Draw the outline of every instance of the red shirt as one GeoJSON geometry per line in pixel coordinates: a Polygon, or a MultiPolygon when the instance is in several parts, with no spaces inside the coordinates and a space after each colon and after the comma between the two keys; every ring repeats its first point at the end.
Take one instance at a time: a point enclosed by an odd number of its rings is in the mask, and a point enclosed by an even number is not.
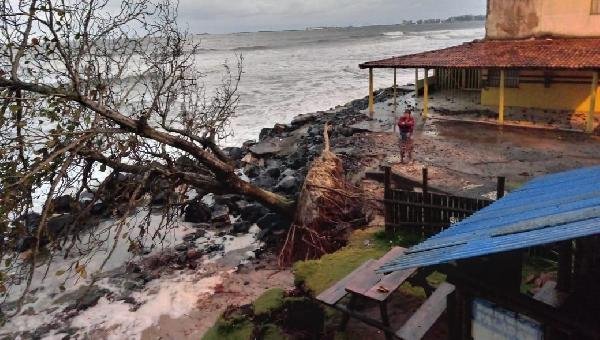
{"type": "Polygon", "coordinates": [[[412,133],[414,129],[415,121],[413,117],[411,116],[404,116],[400,117],[397,124],[401,132],[405,132],[412,133]]]}

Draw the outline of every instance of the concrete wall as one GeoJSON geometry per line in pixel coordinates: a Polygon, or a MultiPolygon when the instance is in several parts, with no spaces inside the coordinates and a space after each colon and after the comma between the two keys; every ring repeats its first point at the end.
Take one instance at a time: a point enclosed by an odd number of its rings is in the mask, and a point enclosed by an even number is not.
{"type": "MultiPolygon", "coordinates": [[[[524,77],[518,88],[505,88],[505,106],[514,107],[552,109],[569,110],[579,112],[588,112],[590,104],[591,80],[591,76],[587,73],[582,72],[578,74],[573,72],[565,73],[560,72],[554,75],[563,78],[552,81],[548,87],[546,87],[540,74],[539,81],[535,80],[534,74],[530,74],[524,77]]],[[[495,87],[488,87],[481,90],[481,105],[498,106],[499,100],[499,88],[495,87]]],[[[600,112],[600,86],[597,90],[596,112],[600,112]]]]}
{"type": "Polygon", "coordinates": [[[488,0],[488,13],[486,27],[486,38],[491,39],[513,39],[550,36],[575,37],[600,37],[600,15],[591,14],[592,0],[488,0]]]}

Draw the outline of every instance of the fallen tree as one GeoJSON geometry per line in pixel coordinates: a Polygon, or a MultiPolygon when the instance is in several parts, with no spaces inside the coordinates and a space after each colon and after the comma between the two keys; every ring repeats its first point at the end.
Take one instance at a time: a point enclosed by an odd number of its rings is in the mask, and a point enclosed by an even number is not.
{"type": "Polygon", "coordinates": [[[87,223],[94,208],[111,200],[110,210],[119,227],[109,230],[110,239],[126,238],[134,250],[142,238],[160,241],[177,220],[177,213],[192,197],[206,193],[232,193],[245,195],[282,214],[293,215],[295,202],[242,180],[218,142],[232,134],[229,123],[237,108],[239,83],[242,73],[241,55],[233,68],[226,62],[222,70],[222,81],[213,88],[204,87],[203,74],[196,68],[200,45],[192,36],[177,26],[177,5],[168,0],[127,0],[116,2],[101,0],[23,0],[2,2],[0,9],[0,186],[0,257],[5,265],[0,271],[0,295],[8,290],[11,283],[31,282],[40,260],[41,240],[47,240],[50,259],[61,251],[64,258],[76,250],[81,260],[74,260],[71,269],[83,276],[85,257],[108,245],[108,238],[96,237],[83,250],[77,242],[82,225],[87,223]],[[149,232],[151,208],[134,224],[127,218],[143,206],[149,206],[158,194],[162,195],[163,217],[157,230],[149,232]],[[67,227],[53,228],[49,221],[57,213],[65,197],[72,197],[73,213],[67,227]],[[34,234],[30,254],[25,261],[19,259],[17,242],[27,234],[34,234]]]}
{"type": "Polygon", "coordinates": [[[350,231],[349,227],[358,222],[362,222],[364,218],[363,209],[363,200],[359,189],[346,180],[342,161],[330,149],[329,132],[329,125],[326,123],[324,130],[324,149],[320,157],[314,160],[308,172],[298,199],[296,212],[294,220],[288,232],[279,257],[279,265],[288,265],[297,260],[314,259],[338,249],[345,244],[347,231],[350,231]]]}

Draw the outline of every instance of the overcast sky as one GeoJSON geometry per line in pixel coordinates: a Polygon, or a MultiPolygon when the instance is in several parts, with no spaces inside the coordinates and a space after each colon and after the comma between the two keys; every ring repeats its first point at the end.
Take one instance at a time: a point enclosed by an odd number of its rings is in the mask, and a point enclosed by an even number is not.
{"type": "Polygon", "coordinates": [[[188,26],[194,33],[218,33],[265,30],[300,29],[308,27],[327,26],[354,26],[378,24],[394,24],[406,19],[439,18],[465,14],[485,14],[486,8],[486,0],[232,0],[180,0],[180,15],[181,23],[188,26]]]}

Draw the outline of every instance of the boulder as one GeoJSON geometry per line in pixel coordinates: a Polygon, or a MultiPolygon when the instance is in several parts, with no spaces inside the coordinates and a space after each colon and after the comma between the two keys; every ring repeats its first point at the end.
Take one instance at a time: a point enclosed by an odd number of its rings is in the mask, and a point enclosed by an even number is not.
{"type": "Polygon", "coordinates": [[[262,230],[271,230],[284,229],[289,226],[289,221],[278,214],[272,213],[268,213],[259,219],[256,223],[258,227],[262,230]]]}
{"type": "Polygon", "coordinates": [[[299,182],[297,178],[293,176],[286,176],[278,183],[275,189],[277,191],[287,193],[293,193],[297,191],[299,182]]]}
{"type": "Polygon", "coordinates": [[[210,221],[212,214],[210,208],[204,203],[198,199],[197,199],[188,204],[185,210],[185,214],[184,219],[185,222],[198,223],[205,223],[210,221]]]}
{"type": "Polygon", "coordinates": [[[301,114],[297,116],[292,120],[291,124],[294,126],[298,126],[303,125],[307,123],[311,122],[315,120],[315,114],[313,113],[309,113],[307,114],[301,114]]]}
{"type": "Polygon", "coordinates": [[[74,221],[74,216],[70,214],[65,214],[57,216],[51,217],[47,222],[47,227],[48,233],[54,237],[59,236],[68,228],[69,228],[74,221]]]}
{"type": "Polygon", "coordinates": [[[260,167],[259,167],[255,165],[247,165],[244,169],[244,174],[250,178],[255,178],[259,176],[260,172],[260,167]]]}
{"type": "Polygon", "coordinates": [[[241,218],[245,221],[252,223],[255,223],[259,218],[263,216],[269,212],[265,207],[258,203],[250,203],[241,209],[241,218]]]}
{"type": "Polygon", "coordinates": [[[231,159],[237,161],[241,160],[244,156],[244,152],[242,148],[236,147],[228,147],[223,149],[224,153],[231,159]]]}
{"type": "Polygon", "coordinates": [[[244,221],[238,221],[233,224],[233,232],[239,234],[247,233],[250,229],[252,224],[250,222],[244,221]]]}
{"type": "Polygon", "coordinates": [[[249,148],[251,153],[258,156],[263,156],[275,154],[281,151],[282,150],[281,143],[278,143],[270,140],[268,141],[264,141],[257,144],[249,148]]]}
{"type": "Polygon", "coordinates": [[[226,205],[215,204],[212,211],[211,216],[211,222],[216,223],[222,223],[228,221],[230,221],[229,214],[229,207],[226,205]]]}
{"type": "Polygon", "coordinates": [[[77,209],[78,205],[75,199],[72,197],[68,195],[64,195],[53,199],[52,204],[54,209],[53,211],[58,214],[71,213],[75,210],[77,209]]]}
{"type": "Polygon", "coordinates": [[[281,171],[279,167],[271,167],[266,170],[267,175],[271,177],[272,178],[279,178],[281,171]]]}

